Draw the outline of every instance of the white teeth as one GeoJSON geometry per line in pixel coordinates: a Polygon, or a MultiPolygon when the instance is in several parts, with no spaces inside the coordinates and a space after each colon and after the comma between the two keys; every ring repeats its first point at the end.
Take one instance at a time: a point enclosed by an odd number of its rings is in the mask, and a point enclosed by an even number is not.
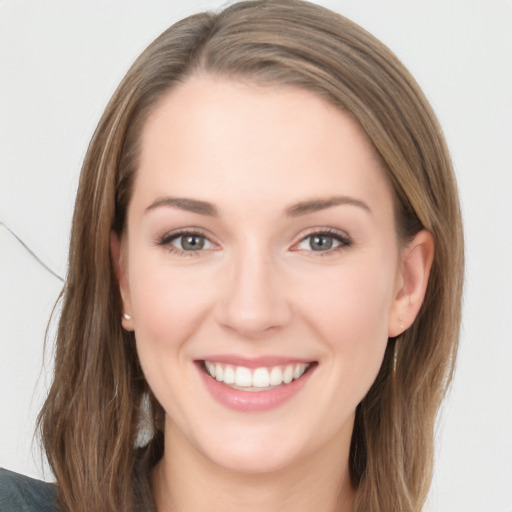
{"type": "Polygon", "coordinates": [[[235,385],[242,387],[248,387],[252,386],[252,376],[251,372],[248,368],[242,367],[237,367],[235,373],[235,385]]]}
{"type": "Polygon", "coordinates": [[[254,371],[254,373],[252,377],[252,386],[255,387],[268,387],[270,382],[270,378],[268,370],[265,368],[259,368],[254,371]]]}
{"type": "Polygon", "coordinates": [[[235,382],[235,372],[232,366],[226,366],[224,370],[224,374],[223,379],[224,383],[229,384],[234,384],[235,382]]]}
{"type": "Polygon", "coordinates": [[[297,364],[294,369],[293,376],[294,379],[298,379],[305,371],[307,367],[307,365],[305,364],[297,364]]]}
{"type": "Polygon", "coordinates": [[[292,365],[287,365],[283,374],[283,382],[286,384],[292,382],[293,378],[294,368],[292,365]]]}
{"type": "Polygon", "coordinates": [[[215,366],[215,376],[216,380],[221,381],[223,381],[223,373],[224,373],[222,365],[221,366],[218,362],[215,366]]]}
{"type": "Polygon", "coordinates": [[[208,361],[205,361],[205,365],[208,372],[211,376],[215,378],[215,365],[212,363],[208,361]]]}
{"type": "Polygon", "coordinates": [[[284,367],[276,366],[269,368],[260,367],[253,370],[245,367],[238,367],[205,361],[205,367],[210,376],[221,382],[229,385],[233,385],[237,388],[244,388],[248,391],[263,390],[283,384],[288,384],[302,376],[310,365],[305,363],[289,364],[284,367]]]}
{"type": "Polygon", "coordinates": [[[282,384],[283,380],[283,376],[282,371],[280,367],[275,367],[271,369],[270,378],[270,384],[274,386],[276,386],[282,384]]]}

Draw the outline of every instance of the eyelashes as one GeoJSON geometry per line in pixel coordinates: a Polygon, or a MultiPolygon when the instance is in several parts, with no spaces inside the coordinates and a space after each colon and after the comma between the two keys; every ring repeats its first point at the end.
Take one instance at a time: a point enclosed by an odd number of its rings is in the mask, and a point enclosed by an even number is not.
{"type": "MultiPolygon", "coordinates": [[[[307,252],[317,256],[323,256],[332,254],[349,247],[353,244],[351,237],[347,234],[339,230],[331,228],[314,228],[302,235],[298,242],[294,243],[290,248],[291,251],[298,252],[307,252]]],[[[181,256],[198,256],[204,253],[221,249],[218,245],[211,241],[205,233],[199,229],[192,228],[190,229],[176,231],[166,234],[156,240],[155,245],[166,248],[169,253],[181,256]]]]}
{"type": "Polygon", "coordinates": [[[168,250],[169,253],[186,256],[195,256],[202,252],[219,249],[217,245],[210,241],[206,234],[199,230],[194,229],[192,230],[183,230],[166,234],[157,240],[156,245],[164,247],[168,250]]]}
{"type": "Polygon", "coordinates": [[[327,228],[319,230],[314,230],[302,237],[300,241],[292,246],[291,250],[298,251],[310,251],[319,255],[324,255],[332,253],[351,246],[353,242],[351,238],[346,233],[330,228],[327,228]]]}

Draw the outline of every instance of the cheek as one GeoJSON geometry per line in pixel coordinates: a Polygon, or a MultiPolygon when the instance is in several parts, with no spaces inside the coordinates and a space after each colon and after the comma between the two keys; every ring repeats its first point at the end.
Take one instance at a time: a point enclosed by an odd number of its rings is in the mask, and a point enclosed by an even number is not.
{"type": "Polygon", "coordinates": [[[160,263],[152,257],[137,263],[133,257],[133,263],[130,267],[130,289],[137,351],[142,369],[150,387],[165,410],[178,420],[186,417],[182,407],[180,398],[186,386],[184,383],[190,383],[190,355],[196,333],[210,309],[212,287],[203,286],[205,276],[188,269],[177,269],[160,263]]]}
{"type": "Polygon", "coordinates": [[[392,261],[384,259],[374,262],[363,261],[343,267],[330,269],[319,279],[314,275],[311,283],[304,283],[303,289],[309,290],[309,294],[303,294],[307,307],[312,313],[312,317],[322,318],[321,323],[329,327],[333,335],[365,338],[365,333],[376,332],[383,332],[387,338],[387,329],[388,319],[393,299],[395,273],[392,261]]]}
{"type": "Polygon", "coordinates": [[[392,264],[384,265],[385,260],[378,265],[364,264],[351,266],[345,270],[337,270],[324,280],[325,284],[321,292],[319,287],[313,288],[315,292],[311,294],[304,309],[307,313],[310,324],[323,341],[328,353],[326,364],[331,366],[331,374],[347,392],[351,392],[355,405],[362,399],[373,382],[381,365],[388,338],[388,322],[392,303],[394,284],[394,269],[392,264]]]}
{"type": "Polygon", "coordinates": [[[191,337],[209,310],[212,300],[213,286],[204,286],[204,277],[200,272],[177,268],[162,264],[154,258],[149,258],[139,265],[135,264],[130,267],[130,292],[133,311],[135,331],[138,345],[142,347],[147,345],[162,350],[177,349],[183,342],[191,337]]]}

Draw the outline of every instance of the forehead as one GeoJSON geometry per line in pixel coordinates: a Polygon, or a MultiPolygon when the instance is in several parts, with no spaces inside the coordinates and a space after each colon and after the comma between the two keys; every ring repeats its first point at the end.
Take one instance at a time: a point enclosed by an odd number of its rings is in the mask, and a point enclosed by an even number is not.
{"type": "Polygon", "coordinates": [[[325,196],[334,194],[363,195],[369,200],[386,198],[389,208],[392,201],[390,186],[374,149],[361,129],[348,115],[309,91],[290,87],[262,87],[209,76],[191,77],[183,84],[169,92],[156,106],[146,122],[141,137],[141,150],[134,194],[145,195],[147,201],[164,194],[192,196],[214,202],[243,197],[245,201],[266,204],[300,201],[305,197],[325,196]]]}

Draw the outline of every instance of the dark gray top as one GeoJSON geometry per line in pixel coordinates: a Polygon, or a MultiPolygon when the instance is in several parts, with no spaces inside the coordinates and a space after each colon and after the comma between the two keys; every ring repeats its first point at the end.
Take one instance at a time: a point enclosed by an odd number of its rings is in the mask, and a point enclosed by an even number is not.
{"type": "Polygon", "coordinates": [[[55,485],[41,481],[10,471],[0,468],[0,512],[55,512],[58,510],[57,505],[57,488],[55,485]]]}

